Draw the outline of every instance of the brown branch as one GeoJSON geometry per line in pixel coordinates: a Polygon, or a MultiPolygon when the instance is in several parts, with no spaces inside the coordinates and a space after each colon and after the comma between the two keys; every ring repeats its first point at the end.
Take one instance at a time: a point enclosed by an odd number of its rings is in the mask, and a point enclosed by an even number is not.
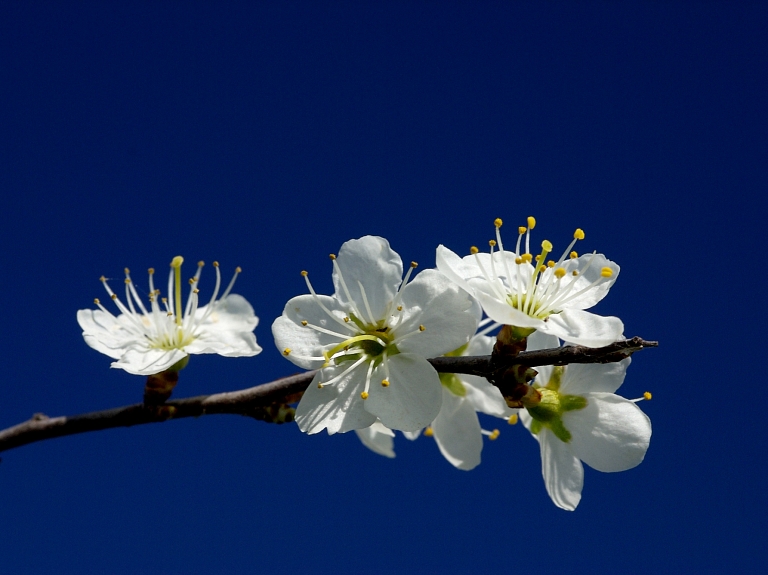
{"type": "MultiPolygon", "coordinates": [[[[72,416],[49,417],[38,413],[28,421],[0,431],[0,452],[42,440],[93,431],[213,414],[236,414],[278,423],[292,421],[292,411],[285,409],[286,404],[297,402],[317,372],[310,372],[284,377],[268,383],[242,390],[168,401],[160,406],[137,404],[72,416]]],[[[656,347],[658,343],[637,337],[600,348],[573,346],[537,351],[521,352],[510,365],[536,366],[541,365],[563,365],[571,363],[603,363],[616,362],[646,347],[656,347]]],[[[491,356],[475,357],[441,357],[428,360],[438,372],[470,374],[486,377],[500,367],[491,365],[491,356]]]]}

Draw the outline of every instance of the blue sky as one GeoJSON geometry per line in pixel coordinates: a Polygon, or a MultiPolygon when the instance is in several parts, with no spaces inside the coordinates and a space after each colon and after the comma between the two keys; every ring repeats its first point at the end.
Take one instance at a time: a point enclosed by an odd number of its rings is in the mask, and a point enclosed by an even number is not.
{"type": "MultiPolygon", "coordinates": [[[[762,566],[766,528],[766,472],[761,329],[765,322],[765,272],[755,259],[765,246],[768,40],[768,10],[760,3],[718,2],[434,2],[128,3],[115,5],[27,2],[0,6],[0,225],[5,364],[0,385],[0,426],[9,427],[40,411],[54,417],[140,402],[144,380],[109,368],[110,360],[84,345],[74,314],[104,295],[98,277],[120,278],[125,266],[142,286],[146,267],[163,268],[175,255],[244,269],[235,291],[249,298],[261,321],[255,333],[265,351],[255,358],[194,357],[183,372],[175,398],[243,388],[297,371],[274,348],[270,327],[289,298],[306,292],[299,270],[308,269],[319,292],[332,292],[328,254],[352,237],[384,235],[405,260],[431,267],[440,242],[461,253],[491,237],[496,216],[515,226],[534,214],[541,234],[562,249],[577,226],[586,230],[583,250],[600,250],[623,267],[618,282],[596,312],[622,317],[628,335],[660,340],[660,347],[636,355],[621,393],[632,398],[652,390],[655,399],[641,404],[654,423],[645,463],[625,473],[603,474],[587,469],[582,503],[574,514],[555,509],[544,491],[537,444],[522,427],[502,427],[499,440],[485,445],[482,465],[470,472],[457,471],[442,459],[432,439],[396,440],[397,459],[387,460],[365,450],[353,434],[305,436],[294,426],[274,426],[233,416],[214,416],[63,438],[4,452],[0,466],[0,555],[8,573],[184,573],[273,571],[322,573],[609,572],[751,572],[762,566]]],[[[209,267],[200,289],[211,288],[209,267]]]]}

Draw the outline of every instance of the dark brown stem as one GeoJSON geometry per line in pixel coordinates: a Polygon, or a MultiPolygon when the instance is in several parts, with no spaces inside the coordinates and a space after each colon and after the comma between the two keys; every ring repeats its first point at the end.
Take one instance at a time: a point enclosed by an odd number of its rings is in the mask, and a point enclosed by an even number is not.
{"type": "MultiPolygon", "coordinates": [[[[43,440],[86,432],[213,414],[235,414],[278,423],[291,420],[290,414],[280,409],[287,404],[297,402],[315,375],[313,371],[286,377],[248,389],[169,401],[161,405],[138,404],[72,416],[49,417],[38,413],[29,420],[0,431],[0,452],[43,440]]],[[[510,365],[532,367],[540,365],[563,365],[571,363],[603,363],[616,362],[646,347],[656,347],[658,343],[636,337],[600,348],[574,346],[519,353],[510,365]]],[[[485,377],[491,374],[491,356],[476,357],[441,357],[428,360],[438,372],[470,374],[485,377]]]]}

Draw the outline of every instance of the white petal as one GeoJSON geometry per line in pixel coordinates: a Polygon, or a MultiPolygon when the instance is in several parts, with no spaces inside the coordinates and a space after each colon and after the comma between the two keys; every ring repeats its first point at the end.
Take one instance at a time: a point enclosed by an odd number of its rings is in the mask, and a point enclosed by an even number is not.
{"type": "Polygon", "coordinates": [[[476,264],[460,257],[452,251],[441,244],[436,251],[436,268],[469,293],[473,293],[473,290],[466,281],[466,278],[480,276],[480,271],[476,264]]]}
{"type": "Polygon", "coordinates": [[[332,319],[321,307],[320,302],[339,319],[343,319],[346,314],[336,299],[329,296],[317,295],[317,300],[310,294],[292,298],[287,302],[282,315],[275,320],[272,326],[272,331],[276,346],[281,352],[288,347],[296,353],[286,356],[291,361],[298,366],[308,369],[317,369],[325,362],[321,360],[311,360],[301,359],[295,356],[316,357],[322,357],[323,346],[333,346],[341,342],[342,338],[323,333],[301,324],[302,320],[306,321],[310,324],[350,337],[356,332],[352,327],[347,328],[332,319]]]}
{"type": "Polygon", "coordinates": [[[114,359],[119,359],[128,347],[136,343],[138,337],[123,327],[117,318],[100,310],[83,309],[77,312],[77,320],[83,330],[83,336],[87,344],[94,349],[114,359]]]}
{"type": "Polygon", "coordinates": [[[385,378],[383,364],[374,370],[369,391],[369,398],[362,402],[368,412],[378,417],[385,426],[391,429],[406,431],[414,431],[424,428],[434,420],[439,412],[442,399],[442,389],[437,372],[424,358],[411,354],[402,353],[387,360],[390,373],[389,386],[383,387],[380,382],[385,378]]]}
{"type": "Polygon", "coordinates": [[[565,394],[580,395],[592,392],[599,392],[614,393],[623,383],[631,358],[626,358],[620,362],[605,364],[571,364],[565,368],[561,385],[560,392],[565,394]]]}
{"type": "Polygon", "coordinates": [[[184,348],[185,352],[191,354],[202,354],[215,353],[227,357],[249,357],[254,356],[262,351],[261,347],[257,344],[255,335],[251,331],[241,332],[221,331],[219,332],[204,332],[190,344],[184,348]]]}
{"type": "Polygon", "coordinates": [[[354,430],[358,437],[365,446],[376,453],[389,458],[394,458],[395,454],[393,447],[393,441],[394,433],[378,421],[367,428],[354,430]]]}
{"type": "Polygon", "coordinates": [[[457,396],[443,387],[443,401],[441,410],[432,425],[434,437],[443,456],[453,465],[459,469],[470,470],[480,464],[483,443],[480,425],[475,411],[471,404],[463,398],[457,396]]]}
{"type": "Polygon", "coordinates": [[[417,354],[423,357],[433,357],[448,353],[466,344],[476,330],[478,321],[474,299],[439,271],[428,269],[418,274],[416,278],[404,288],[401,296],[404,316],[400,324],[396,328],[396,336],[395,343],[401,352],[417,354]],[[397,338],[409,333],[418,332],[420,324],[426,327],[424,331],[409,337],[401,342],[397,338]]]}
{"type": "Polygon", "coordinates": [[[310,434],[317,433],[325,429],[331,434],[370,427],[377,419],[364,409],[360,393],[362,392],[367,365],[363,364],[336,383],[319,388],[317,383],[330,380],[335,374],[342,372],[343,368],[329,367],[317,373],[305,392],[296,410],[295,419],[300,429],[310,434]]]}
{"type": "MultiPolygon", "coordinates": [[[[365,236],[359,239],[347,241],[341,247],[336,261],[355,305],[366,321],[372,320],[377,321],[383,318],[402,281],[403,270],[402,261],[399,255],[391,249],[386,239],[376,236],[365,236]],[[367,299],[374,317],[369,319],[360,289],[359,282],[364,288],[367,299]]],[[[339,301],[348,306],[350,302],[334,268],[333,277],[335,295],[339,301]]]]}
{"type": "Polygon", "coordinates": [[[584,409],[563,413],[563,423],[573,436],[569,444],[576,456],[598,471],[609,472],[622,471],[636,466],[641,463],[648,448],[651,435],[651,422],[635,403],[610,393],[592,393],[585,395],[589,404],[584,409]]]}
{"type": "Polygon", "coordinates": [[[422,430],[420,428],[419,430],[411,432],[406,431],[402,432],[404,436],[408,439],[412,441],[417,439],[421,434],[422,430]]]}
{"type": "Polygon", "coordinates": [[[550,315],[545,323],[544,327],[538,328],[543,332],[551,334],[569,342],[590,347],[602,347],[621,339],[624,329],[623,323],[619,318],[611,316],[605,317],[596,315],[585,311],[573,309],[567,309],[560,313],[550,315]]]}
{"type": "Polygon", "coordinates": [[[542,470],[546,489],[555,505],[565,510],[573,511],[580,501],[584,475],[582,465],[578,458],[573,455],[566,444],[561,441],[547,428],[543,428],[538,435],[541,450],[542,470]]]}
{"type": "MultiPolygon", "coordinates": [[[[258,326],[258,320],[250,303],[243,297],[237,294],[230,294],[225,298],[214,303],[214,308],[205,320],[198,324],[208,331],[234,331],[251,332],[258,326]]],[[[196,318],[204,318],[208,310],[207,305],[198,309],[195,314],[196,318]]]]}
{"type": "Polygon", "coordinates": [[[511,415],[517,413],[518,409],[513,409],[508,407],[499,389],[490,383],[485,378],[461,374],[456,375],[465,386],[466,390],[465,400],[472,405],[474,410],[494,416],[498,417],[507,418],[511,415]]]}
{"type": "Polygon", "coordinates": [[[544,321],[539,319],[533,318],[511,306],[506,300],[502,301],[499,297],[492,289],[487,282],[473,279],[469,282],[474,288],[474,293],[487,315],[496,322],[507,325],[511,325],[519,327],[536,328],[540,328],[545,325],[544,321]]]}
{"type": "Polygon", "coordinates": [[[601,269],[606,267],[612,270],[613,275],[594,286],[579,296],[565,303],[564,307],[570,309],[586,309],[593,306],[604,298],[617,279],[621,268],[602,254],[584,254],[578,258],[565,260],[562,265],[569,273],[575,270],[586,270],[581,272],[572,288],[570,293],[576,293],[596,280],[601,277],[601,269]],[[589,268],[585,267],[591,259],[589,268]]]}
{"type": "Polygon", "coordinates": [[[170,350],[150,349],[130,349],[125,352],[118,361],[112,363],[110,367],[123,369],[129,373],[136,375],[152,375],[164,371],[188,355],[184,352],[177,349],[170,350]]]}
{"type": "Polygon", "coordinates": [[[560,342],[558,337],[547,333],[542,332],[537,330],[527,337],[527,344],[526,351],[534,351],[546,349],[551,349],[560,347],[560,342]]]}

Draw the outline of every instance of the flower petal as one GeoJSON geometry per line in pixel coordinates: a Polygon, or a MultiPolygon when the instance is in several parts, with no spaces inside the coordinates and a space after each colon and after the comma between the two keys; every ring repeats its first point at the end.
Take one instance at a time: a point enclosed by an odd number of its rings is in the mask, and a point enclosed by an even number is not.
{"type": "Polygon", "coordinates": [[[581,310],[573,309],[566,309],[560,313],[550,315],[547,319],[544,326],[539,328],[543,332],[553,335],[572,343],[589,347],[602,347],[621,339],[624,329],[623,323],[619,318],[611,316],[605,317],[581,310]]]}
{"type": "Polygon", "coordinates": [[[471,403],[443,388],[442,408],[432,425],[433,435],[443,456],[454,466],[463,470],[470,470],[480,464],[483,445],[481,430],[477,415],[471,403]]]}
{"type": "Polygon", "coordinates": [[[114,359],[119,359],[127,348],[136,342],[136,338],[120,324],[119,320],[110,314],[100,310],[83,309],[77,312],[77,320],[83,331],[83,336],[87,344],[94,349],[114,359]]]}
{"type": "Polygon", "coordinates": [[[565,510],[573,511],[580,502],[584,476],[583,467],[579,459],[572,454],[567,445],[561,441],[547,428],[543,428],[537,437],[540,444],[542,463],[542,472],[547,492],[556,506],[565,510]]]}
{"type": "Polygon", "coordinates": [[[604,298],[615,282],[621,269],[616,263],[609,260],[602,254],[584,254],[578,258],[565,260],[562,265],[568,273],[579,270],[579,274],[570,291],[572,293],[576,293],[600,278],[602,269],[608,267],[612,272],[612,276],[602,281],[575,298],[566,301],[564,307],[570,309],[586,309],[592,307],[604,298]]]}
{"type": "Polygon", "coordinates": [[[389,384],[386,388],[380,384],[386,376],[382,363],[375,369],[372,378],[368,399],[362,402],[366,410],[380,419],[383,425],[393,430],[414,431],[424,428],[436,418],[440,410],[442,399],[441,385],[437,372],[424,358],[411,354],[401,353],[388,359],[389,377],[389,384]]]}
{"type": "Polygon", "coordinates": [[[585,395],[589,404],[584,409],[563,413],[563,423],[573,436],[569,444],[576,456],[598,471],[609,472],[622,471],[636,466],[641,463],[648,448],[651,435],[651,425],[650,420],[635,403],[610,393],[590,393],[585,395]]]}
{"type": "Polygon", "coordinates": [[[432,357],[450,352],[466,344],[477,329],[478,318],[473,298],[437,270],[428,269],[418,274],[416,278],[403,289],[401,296],[403,308],[403,320],[395,329],[395,342],[399,350],[404,353],[412,353],[425,357],[432,357]],[[421,324],[426,329],[400,342],[397,338],[418,331],[421,324]]]}
{"type": "Polygon", "coordinates": [[[470,375],[458,374],[457,376],[465,386],[466,392],[465,400],[470,403],[474,410],[497,417],[506,418],[518,412],[518,409],[513,409],[508,407],[499,389],[490,383],[484,378],[470,375]]]}
{"type": "Polygon", "coordinates": [[[469,283],[474,289],[474,293],[487,315],[497,322],[507,325],[540,329],[545,326],[545,322],[539,319],[533,318],[511,306],[505,301],[500,300],[498,295],[493,291],[488,282],[478,279],[473,279],[469,283]]]}
{"type": "Polygon", "coordinates": [[[580,395],[592,392],[599,392],[614,393],[623,383],[631,359],[629,357],[619,362],[607,364],[572,364],[566,367],[563,375],[560,392],[565,394],[580,395]]]}
{"type": "MultiPolygon", "coordinates": [[[[214,303],[211,313],[199,325],[208,331],[232,331],[251,332],[258,326],[258,320],[251,305],[244,297],[237,294],[230,294],[225,298],[214,303]]],[[[195,318],[204,318],[208,311],[207,305],[198,309],[195,314],[195,318]]]]}
{"type": "Polygon", "coordinates": [[[402,281],[403,271],[402,261],[399,255],[391,249],[387,240],[377,236],[365,236],[359,239],[349,240],[342,245],[336,260],[352,300],[350,303],[336,269],[334,269],[333,278],[336,298],[345,305],[354,305],[363,316],[362,320],[375,322],[383,318],[402,281]],[[369,318],[359,284],[363,286],[373,317],[369,318]]]}
{"type": "Polygon", "coordinates": [[[309,434],[317,433],[327,428],[329,434],[370,427],[376,420],[376,417],[365,410],[360,394],[363,389],[366,365],[361,365],[334,384],[318,389],[318,382],[329,380],[344,368],[329,367],[317,373],[304,394],[296,410],[295,419],[300,429],[309,434]]]}
{"type": "Polygon", "coordinates": [[[275,320],[272,326],[272,331],[276,346],[281,352],[288,347],[296,353],[286,356],[291,361],[298,366],[308,369],[316,369],[323,365],[324,360],[301,359],[301,356],[310,357],[322,357],[323,347],[335,345],[342,341],[342,338],[317,331],[308,325],[313,325],[338,333],[343,333],[345,337],[351,337],[355,332],[353,327],[346,327],[335,321],[322,309],[321,304],[325,306],[336,318],[343,319],[346,314],[344,310],[340,308],[340,303],[333,297],[320,295],[315,298],[311,294],[294,297],[287,302],[282,315],[275,320]],[[303,326],[301,321],[307,321],[308,326],[303,326]]]}
{"type": "Polygon", "coordinates": [[[177,349],[168,350],[156,349],[147,349],[136,348],[127,350],[118,361],[112,363],[110,367],[123,369],[129,373],[136,375],[152,375],[164,371],[188,355],[185,352],[177,349]]]}
{"type": "Polygon", "coordinates": [[[389,458],[395,458],[395,453],[393,447],[393,442],[394,432],[384,426],[380,421],[377,421],[368,428],[354,430],[358,437],[365,446],[374,452],[389,458]]]}

